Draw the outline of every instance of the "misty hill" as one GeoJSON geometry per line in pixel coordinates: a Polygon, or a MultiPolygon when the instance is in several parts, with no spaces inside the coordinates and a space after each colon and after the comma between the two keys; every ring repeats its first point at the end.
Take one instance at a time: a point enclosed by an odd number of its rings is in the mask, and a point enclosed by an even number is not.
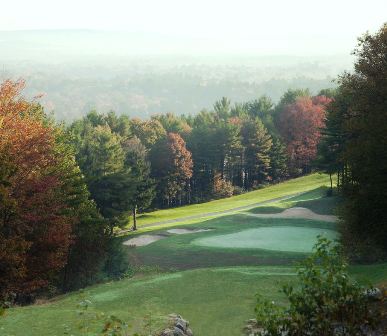
{"type": "Polygon", "coordinates": [[[85,30],[59,30],[43,31],[0,31],[0,79],[23,77],[28,81],[27,92],[31,97],[43,92],[42,104],[50,111],[54,111],[58,119],[71,120],[94,109],[104,112],[111,110],[135,116],[146,117],[154,113],[173,112],[180,114],[194,114],[205,108],[210,108],[215,100],[227,95],[232,101],[245,101],[266,94],[276,102],[287,88],[309,88],[315,93],[321,89],[334,86],[331,79],[348,67],[352,57],[346,55],[322,56],[268,55],[248,54],[247,55],[210,53],[214,50],[206,47],[205,41],[145,33],[112,32],[85,30]]]}

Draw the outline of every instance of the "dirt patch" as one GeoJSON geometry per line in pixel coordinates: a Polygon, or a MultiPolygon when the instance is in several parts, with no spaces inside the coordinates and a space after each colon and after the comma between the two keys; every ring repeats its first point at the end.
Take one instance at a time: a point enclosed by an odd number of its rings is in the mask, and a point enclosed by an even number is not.
{"type": "Polygon", "coordinates": [[[125,245],[128,246],[145,246],[150,244],[161,239],[167,238],[165,237],[167,236],[158,235],[141,235],[141,236],[133,238],[130,239],[122,243],[125,245]]]}
{"type": "Polygon", "coordinates": [[[214,229],[182,229],[176,228],[178,229],[171,229],[167,230],[168,233],[177,234],[177,235],[186,234],[195,233],[211,231],[214,229]]]}
{"type": "Polygon", "coordinates": [[[262,218],[297,218],[317,220],[329,222],[333,222],[337,221],[337,217],[332,215],[323,215],[317,214],[312,211],[309,209],[301,207],[295,207],[287,209],[280,213],[268,214],[258,214],[244,213],[247,215],[262,218]]]}

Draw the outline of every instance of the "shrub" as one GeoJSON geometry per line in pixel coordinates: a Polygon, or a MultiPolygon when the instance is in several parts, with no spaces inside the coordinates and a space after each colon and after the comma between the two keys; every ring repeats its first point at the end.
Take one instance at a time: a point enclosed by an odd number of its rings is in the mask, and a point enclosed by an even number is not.
{"type": "Polygon", "coordinates": [[[263,336],[295,335],[299,336],[342,335],[352,336],[361,335],[366,335],[369,330],[374,328],[378,320],[378,313],[370,308],[370,302],[366,289],[351,279],[347,272],[347,264],[340,251],[339,246],[320,236],[314,248],[314,253],[302,262],[297,272],[299,280],[299,288],[287,285],[282,289],[289,302],[289,306],[285,308],[258,297],[258,302],[255,309],[257,328],[253,334],[263,336]]]}

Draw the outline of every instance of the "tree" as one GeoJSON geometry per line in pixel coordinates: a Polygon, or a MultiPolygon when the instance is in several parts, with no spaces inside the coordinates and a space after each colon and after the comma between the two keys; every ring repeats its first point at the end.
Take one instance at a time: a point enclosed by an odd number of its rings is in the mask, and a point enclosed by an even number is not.
{"type": "Polygon", "coordinates": [[[147,158],[147,151],[138,138],[135,137],[127,140],[123,145],[126,157],[125,158],[125,166],[130,169],[131,179],[131,186],[132,192],[131,197],[133,221],[133,230],[137,229],[136,223],[137,223],[136,219],[137,211],[144,211],[150,206],[155,196],[155,181],[150,176],[151,169],[150,168],[150,164],[147,158]]]}
{"type": "Polygon", "coordinates": [[[22,233],[20,228],[13,224],[17,214],[17,202],[13,199],[9,193],[9,188],[11,185],[11,179],[14,174],[16,169],[6,148],[1,148],[0,157],[0,246],[0,302],[7,297],[8,293],[15,289],[16,285],[21,282],[26,273],[25,258],[30,243],[22,238],[22,233]]]}
{"type": "Polygon", "coordinates": [[[214,110],[216,118],[219,120],[227,120],[231,113],[231,104],[230,100],[226,97],[222,97],[222,99],[215,102],[214,106],[214,110]]]}
{"type": "Polygon", "coordinates": [[[269,180],[270,160],[270,151],[272,147],[272,140],[262,122],[258,118],[254,121],[247,120],[242,127],[242,143],[245,148],[244,157],[244,186],[248,189],[259,185],[269,180]]]}
{"type": "Polygon", "coordinates": [[[98,211],[95,202],[90,199],[90,193],[87,187],[85,178],[77,164],[75,158],[75,151],[69,142],[68,135],[61,127],[56,130],[56,156],[60,159],[60,163],[56,168],[56,173],[61,176],[62,186],[66,196],[66,213],[74,218],[72,229],[72,243],[69,248],[67,263],[64,268],[60,277],[59,284],[64,291],[79,288],[93,283],[103,268],[107,253],[108,238],[107,233],[107,223],[98,211]]]}
{"type": "Polygon", "coordinates": [[[140,119],[133,119],[131,122],[131,131],[133,135],[140,139],[141,143],[149,150],[155,143],[166,135],[166,131],[162,125],[158,120],[154,119],[149,120],[145,121],[141,121],[140,119]]]}
{"type": "Polygon", "coordinates": [[[77,154],[77,161],[88,180],[92,180],[98,178],[123,170],[125,154],[121,146],[121,137],[117,134],[113,133],[108,125],[102,126],[98,125],[87,132],[82,140],[81,145],[77,154]]]}
{"type": "Polygon", "coordinates": [[[167,132],[177,133],[184,137],[185,136],[186,136],[191,132],[191,128],[186,121],[182,118],[177,116],[172,113],[168,113],[164,114],[161,114],[153,116],[152,115],[152,120],[158,120],[165,130],[167,132]]]}
{"type": "Polygon", "coordinates": [[[191,154],[187,149],[184,141],[181,136],[175,133],[169,133],[166,138],[162,139],[158,142],[152,148],[150,156],[152,167],[152,177],[154,177],[158,183],[157,187],[158,199],[161,204],[165,204],[168,206],[175,204],[183,204],[183,196],[189,196],[189,192],[190,186],[189,181],[192,176],[192,170],[193,164],[191,154]]]}
{"type": "Polygon", "coordinates": [[[323,129],[325,124],[325,110],[326,106],[331,100],[325,97],[316,97],[312,98],[306,97],[299,97],[294,103],[286,105],[278,120],[279,131],[286,144],[288,155],[290,159],[290,167],[295,175],[310,171],[310,167],[311,161],[315,159],[317,154],[317,146],[321,136],[321,129],[323,129]]]}
{"type": "Polygon", "coordinates": [[[277,182],[286,179],[288,176],[288,157],[286,151],[286,147],[278,137],[273,137],[272,139],[273,143],[270,152],[270,164],[269,175],[272,181],[277,182]]]}
{"type": "MultiPolygon", "coordinates": [[[[0,235],[5,238],[6,258],[15,253],[16,262],[12,267],[13,278],[8,280],[6,288],[17,293],[19,300],[27,299],[30,295],[47,287],[54,282],[67,261],[68,250],[71,243],[71,234],[74,217],[67,213],[66,195],[63,189],[61,177],[56,171],[60,161],[55,152],[55,132],[49,120],[42,120],[43,113],[38,105],[27,101],[21,96],[21,92],[24,87],[24,82],[5,81],[0,87],[0,151],[4,165],[2,173],[2,187],[3,203],[1,207],[4,216],[0,227],[1,231],[0,235]]],[[[3,263],[0,267],[5,267],[9,270],[9,265],[3,263]]]]}
{"type": "Polygon", "coordinates": [[[327,144],[335,150],[333,158],[330,151],[320,151],[330,170],[338,170],[340,190],[344,198],[341,214],[342,221],[341,226],[343,242],[349,252],[354,258],[371,259],[387,258],[387,219],[385,209],[387,205],[386,200],[387,183],[386,179],[387,163],[386,149],[387,145],[387,105],[386,101],[387,91],[386,81],[387,75],[387,23],[375,35],[366,34],[359,39],[359,43],[354,53],[357,58],[353,73],[344,73],[339,79],[339,88],[336,96],[328,111],[328,133],[326,137],[327,144]]]}
{"type": "Polygon", "coordinates": [[[276,129],[274,123],[274,104],[270,98],[266,96],[262,96],[258,99],[249,102],[246,104],[246,108],[250,117],[253,119],[259,118],[263,123],[268,130],[272,135],[276,134],[276,129]]]}

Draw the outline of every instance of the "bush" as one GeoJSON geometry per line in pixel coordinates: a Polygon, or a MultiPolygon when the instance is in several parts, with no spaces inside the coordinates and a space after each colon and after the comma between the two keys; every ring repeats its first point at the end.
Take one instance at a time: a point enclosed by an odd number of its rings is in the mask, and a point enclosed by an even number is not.
{"type": "Polygon", "coordinates": [[[119,279],[123,277],[127,274],[131,272],[127,250],[124,248],[120,239],[112,239],[109,243],[108,249],[108,253],[104,269],[105,276],[109,279],[119,279]]]}
{"type": "Polygon", "coordinates": [[[374,328],[378,320],[378,313],[370,309],[370,304],[366,289],[350,279],[347,272],[347,264],[339,250],[339,246],[324,238],[320,237],[314,248],[314,253],[302,262],[297,272],[299,280],[299,288],[295,288],[289,285],[285,286],[282,290],[289,302],[289,306],[285,308],[263,299],[259,296],[255,311],[257,328],[253,335],[267,336],[294,335],[300,336],[343,335],[349,336],[366,335],[369,330],[374,328]]]}

